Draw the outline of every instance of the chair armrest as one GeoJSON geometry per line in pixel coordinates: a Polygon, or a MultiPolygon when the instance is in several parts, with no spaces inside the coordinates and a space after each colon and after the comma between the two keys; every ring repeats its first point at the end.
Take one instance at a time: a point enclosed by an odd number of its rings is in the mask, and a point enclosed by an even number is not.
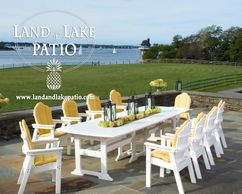
{"type": "Polygon", "coordinates": [[[48,138],[44,139],[32,140],[32,143],[37,144],[45,144],[50,143],[57,142],[60,140],[57,138],[48,138]]]}
{"type": "Polygon", "coordinates": [[[165,137],[168,138],[172,139],[175,135],[176,134],[170,133],[165,133],[165,137]]]}
{"type": "Polygon", "coordinates": [[[160,137],[156,137],[148,138],[148,141],[154,141],[152,142],[157,141],[169,140],[173,140],[173,136],[170,136],[160,135],[160,137]]]}
{"type": "Polygon", "coordinates": [[[82,120],[82,118],[80,117],[61,117],[61,120],[65,122],[75,121],[79,121],[80,123],[82,120]]]}
{"type": "Polygon", "coordinates": [[[55,125],[51,125],[41,124],[32,124],[33,128],[38,129],[50,129],[50,130],[55,128],[55,125]]]}
{"type": "Polygon", "coordinates": [[[53,119],[54,123],[57,124],[65,124],[66,122],[60,119],[53,119]]]}
{"type": "Polygon", "coordinates": [[[82,117],[88,117],[88,114],[84,113],[79,113],[79,116],[82,117]]]}
{"type": "Polygon", "coordinates": [[[38,133],[39,129],[48,129],[50,130],[51,138],[54,138],[55,125],[51,125],[39,124],[32,124],[32,125],[34,129],[33,137],[32,138],[33,140],[37,140],[38,138],[38,133]]]}
{"type": "Polygon", "coordinates": [[[173,140],[174,136],[174,134],[169,133],[165,133],[165,135],[160,135],[160,138],[163,139],[173,140]]]}
{"type": "Polygon", "coordinates": [[[175,153],[177,150],[173,147],[168,146],[164,146],[148,142],[146,142],[143,144],[147,147],[146,148],[159,150],[164,151],[170,152],[171,153],[175,153]]]}
{"type": "Polygon", "coordinates": [[[92,111],[86,110],[86,113],[89,115],[104,114],[104,111],[103,110],[99,111],[92,111]]]}
{"type": "Polygon", "coordinates": [[[122,109],[126,110],[127,106],[123,105],[116,105],[117,110],[118,109],[122,109]]]}
{"type": "Polygon", "coordinates": [[[54,153],[62,152],[63,148],[64,147],[59,147],[57,148],[43,149],[35,149],[27,151],[27,155],[34,156],[43,154],[54,153]]]}

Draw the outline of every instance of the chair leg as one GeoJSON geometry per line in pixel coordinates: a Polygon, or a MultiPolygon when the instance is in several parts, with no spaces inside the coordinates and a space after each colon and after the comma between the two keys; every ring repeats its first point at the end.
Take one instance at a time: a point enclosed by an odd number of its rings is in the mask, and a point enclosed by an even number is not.
{"type": "Polygon", "coordinates": [[[94,145],[94,140],[90,140],[90,145],[94,145]]]}
{"type": "Polygon", "coordinates": [[[226,148],[228,147],[225,139],[224,133],[222,127],[220,127],[219,131],[219,135],[221,139],[223,147],[226,148]]]}
{"type": "Polygon", "coordinates": [[[61,193],[61,162],[62,154],[61,152],[57,154],[56,168],[55,172],[56,170],[56,193],[59,194],[61,193]]]}
{"type": "Polygon", "coordinates": [[[216,156],[217,158],[221,158],[221,154],[219,153],[221,153],[221,149],[220,148],[221,144],[216,141],[218,140],[215,140],[214,145],[216,156]],[[220,146],[219,147],[219,145],[220,145],[220,146]]]}
{"type": "MultiPolygon", "coordinates": [[[[189,158],[190,161],[188,167],[188,169],[190,177],[192,183],[196,183],[196,180],[193,168],[191,160],[189,158]]],[[[198,167],[199,169],[199,166],[198,167]]],[[[199,170],[200,172],[200,169],[199,170]]]]}
{"type": "Polygon", "coordinates": [[[71,137],[68,137],[67,140],[67,155],[71,155],[71,137]]]}
{"type": "Polygon", "coordinates": [[[179,194],[184,194],[183,184],[182,183],[180,175],[178,170],[174,169],[174,174],[176,182],[178,189],[179,194]]]}
{"type": "Polygon", "coordinates": [[[52,182],[56,182],[56,170],[53,170],[52,173],[52,182]]]}
{"type": "Polygon", "coordinates": [[[212,154],[210,147],[207,143],[205,145],[206,151],[208,155],[208,159],[209,159],[211,165],[215,165],[215,164],[212,154]]]}
{"type": "Polygon", "coordinates": [[[196,174],[196,175],[198,179],[202,179],[202,177],[199,165],[198,161],[196,156],[193,156],[192,159],[196,174]]]}
{"type": "Polygon", "coordinates": [[[120,160],[123,156],[124,155],[123,152],[123,147],[121,146],[122,147],[118,147],[118,152],[117,156],[115,160],[116,161],[120,160]]]}
{"type": "Polygon", "coordinates": [[[160,177],[164,177],[165,175],[165,169],[161,167],[160,168],[160,177]]]}
{"type": "Polygon", "coordinates": [[[24,168],[22,167],[20,174],[18,179],[17,184],[20,184],[22,180],[24,172],[24,168]]]}
{"type": "Polygon", "coordinates": [[[208,158],[206,152],[205,148],[204,147],[203,152],[202,154],[205,165],[206,169],[209,170],[211,169],[208,158]]]}
{"type": "Polygon", "coordinates": [[[218,132],[216,130],[215,137],[215,138],[217,142],[218,147],[220,154],[224,154],[222,144],[220,140],[220,137],[218,132]]]}
{"type": "Polygon", "coordinates": [[[151,187],[151,151],[148,149],[146,149],[146,187],[151,187]]]}
{"type": "Polygon", "coordinates": [[[32,157],[28,156],[26,156],[26,162],[24,167],[22,180],[18,191],[18,194],[23,194],[27,183],[27,181],[29,177],[31,170],[33,159],[32,157]]]}

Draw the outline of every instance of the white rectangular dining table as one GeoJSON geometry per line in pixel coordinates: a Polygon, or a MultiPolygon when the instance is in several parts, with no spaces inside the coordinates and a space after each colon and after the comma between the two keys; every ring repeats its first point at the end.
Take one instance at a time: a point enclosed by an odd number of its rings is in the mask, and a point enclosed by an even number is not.
{"type": "MultiPolygon", "coordinates": [[[[144,118],[139,120],[136,120],[119,127],[107,128],[100,127],[98,124],[101,119],[97,119],[68,126],[64,126],[56,129],[60,131],[71,134],[74,138],[75,148],[75,169],[70,173],[77,175],[83,176],[85,174],[96,176],[100,179],[111,181],[113,180],[108,172],[107,157],[107,153],[118,148],[128,144],[132,141],[135,145],[135,135],[137,131],[144,130],[151,130],[159,125],[163,122],[169,119],[175,119],[179,114],[187,112],[191,110],[187,109],[171,107],[161,107],[161,112],[144,118]],[[81,156],[88,156],[93,157],[100,158],[101,162],[101,171],[99,172],[88,170],[83,170],[81,163],[81,156]],[[96,149],[83,149],[81,146],[81,140],[83,138],[92,140],[96,140],[100,142],[100,146],[96,149]]],[[[137,159],[136,150],[134,145],[131,157],[137,159]]],[[[140,107],[139,111],[140,110],[144,110],[144,107],[140,107]]]]}

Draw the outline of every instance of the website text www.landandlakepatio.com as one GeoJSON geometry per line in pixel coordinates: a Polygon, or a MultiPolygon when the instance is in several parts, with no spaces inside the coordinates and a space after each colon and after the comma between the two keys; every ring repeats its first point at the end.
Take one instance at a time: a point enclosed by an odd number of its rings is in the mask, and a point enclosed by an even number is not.
{"type": "Polygon", "coordinates": [[[40,95],[32,94],[30,95],[20,95],[16,96],[16,99],[19,100],[62,100],[66,99],[77,100],[86,100],[87,96],[83,96],[78,94],[70,95],[57,94],[47,95],[46,94],[40,95]]]}

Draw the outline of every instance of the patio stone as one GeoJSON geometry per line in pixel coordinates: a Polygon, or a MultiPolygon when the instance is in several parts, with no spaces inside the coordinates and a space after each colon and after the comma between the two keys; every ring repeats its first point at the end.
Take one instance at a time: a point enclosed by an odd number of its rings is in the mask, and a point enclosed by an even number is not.
{"type": "MultiPolygon", "coordinates": [[[[133,163],[128,163],[129,157],[123,159],[117,162],[114,160],[117,154],[116,150],[108,154],[108,163],[110,175],[114,178],[114,182],[104,181],[92,176],[86,176],[80,177],[69,173],[75,168],[74,148],[70,157],[66,155],[66,150],[64,149],[63,154],[62,177],[62,189],[63,193],[74,194],[176,194],[178,193],[176,184],[173,173],[166,174],[164,178],[159,178],[159,168],[152,165],[152,184],[151,188],[145,188],[145,157],[143,156],[133,163]]],[[[224,115],[225,116],[223,126],[226,139],[228,144],[228,148],[224,150],[224,155],[220,158],[216,158],[213,150],[215,164],[211,170],[206,170],[204,164],[203,160],[199,159],[200,166],[203,179],[197,180],[197,184],[191,184],[187,169],[184,169],[181,173],[183,185],[186,193],[199,194],[242,194],[242,118],[242,112],[227,111],[224,115]]],[[[8,141],[0,140],[0,194],[10,194],[17,193],[18,189],[17,181],[24,158],[22,151],[22,142],[20,138],[16,138],[8,141]]],[[[54,193],[54,185],[51,181],[51,171],[38,174],[31,174],[25,192],[27,194],[37,194],[54,193]]],[[[95,170],[100,170],[100,161],[94,158],[84,157],[82,163],[84,168],[95,170]]],[[[193,116],[202,111],[207,112],[207,108],[196,108],[192,110],[193,116]]],[[[81,142],[88,147],[89,141],[81,142]]],[[[143,147],[141,143],[137,146],[141,149],[143,147]]],[[[164,124],[165,129],[168,124],[164,124]]]]}

